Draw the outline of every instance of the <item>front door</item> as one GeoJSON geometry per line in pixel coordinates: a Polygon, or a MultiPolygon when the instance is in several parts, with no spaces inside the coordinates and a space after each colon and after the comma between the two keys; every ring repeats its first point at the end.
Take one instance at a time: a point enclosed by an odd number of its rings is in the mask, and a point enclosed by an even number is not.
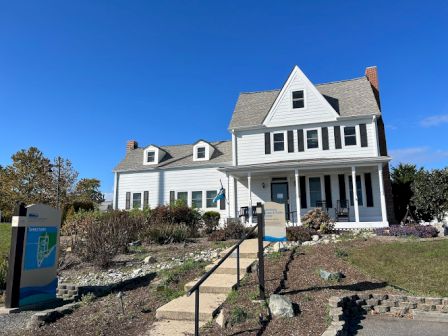
{"type": "Polygon", "coordinates": [[[289,199],[288,184],[287,182],[283,182],[281,183],[272,183],[271,186],[271,201],[278,203],[284,204],[285,206],[285,211],[286,219],[289,220],[289,199]]]}

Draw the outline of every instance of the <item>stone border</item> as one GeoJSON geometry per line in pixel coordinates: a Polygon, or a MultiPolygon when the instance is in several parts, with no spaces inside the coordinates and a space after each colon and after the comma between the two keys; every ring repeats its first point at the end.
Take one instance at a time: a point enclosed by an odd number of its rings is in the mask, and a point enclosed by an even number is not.
{"type": "Polygon", "coordinates": [[[78,286],[69,283],[65,283],[59,282],[57,288],[56,297],[64,300],[64,301],[68,300],[73,301],[77,300],[79,298],[78,291],[79,291],[78,286]]]}
{"type": "Polygon", "coordinates": [[[330,325],[321,336],[336,336],[347,335],[347,321],[360,316],[369,314],[376,315],[381,314],[396,317],[406,317],[414,319],[436,320],[440,322],[448,322],[448,298],[438,298],[398,295],[376,294],[358,294],[342,297],[330,297],[328,304],[329,306],[329,315],[332,320],[330,325]]]}
{"type": "Polygon", "coordinates": [[[58,307],[41,311],[34,314],[28,322],[27,329],[32,329],[37,328],[47,323],[53,322],[65,315],[70,314],[76,309],[80,307],[81,303],[79,302],[74,302],[58,307]]]}

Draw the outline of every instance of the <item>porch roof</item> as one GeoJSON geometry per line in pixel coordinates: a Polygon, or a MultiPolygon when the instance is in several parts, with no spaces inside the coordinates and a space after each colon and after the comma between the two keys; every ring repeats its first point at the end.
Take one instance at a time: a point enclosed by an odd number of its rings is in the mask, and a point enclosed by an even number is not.
{"type": "Polygon", "coordinates": [[[362,167],[376,165],[380,163],[388,163],[392,158],[388,156],[379,156],[377,157],[340,158],[311,159],[303,160],[293,160],[263,163],[248,165],[231,166],[219,168],[220,171],[233,175],[237,175],[250,172],[269,172],[290,171],[295,169],[304,170],[324,169],[341,168],[352,167],[350,166],[362,167]]]}

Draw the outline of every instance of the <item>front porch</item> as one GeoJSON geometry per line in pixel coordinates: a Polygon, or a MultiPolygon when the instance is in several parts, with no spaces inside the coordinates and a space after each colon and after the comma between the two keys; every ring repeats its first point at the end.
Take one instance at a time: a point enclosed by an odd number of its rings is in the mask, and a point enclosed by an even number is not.
{"type": "Polygon", "coordinates": [[[366,160],[342,159],[336,159],[307,162],[267,164],[249,167],[245,166],[240,166],[225,168],[227,174],[233,182],[233,188],[229,185],[227,190],[234,192],[229,195],[230,203],[234,203],[234,207],[229,208],[229,217],[239,218],[248,225],[252,225],[256,220],[255,206],[257,202],[263,202],[272,201],[285,204],[285,223],[289,226],[301,225],[301,217],[313,208],[321,208],[327,211],[330,216],[335,222],[335,229],[370,229],[388,226],[387,214],[383,178],[383,165],[388,159],[379,157],[366,160]]]}

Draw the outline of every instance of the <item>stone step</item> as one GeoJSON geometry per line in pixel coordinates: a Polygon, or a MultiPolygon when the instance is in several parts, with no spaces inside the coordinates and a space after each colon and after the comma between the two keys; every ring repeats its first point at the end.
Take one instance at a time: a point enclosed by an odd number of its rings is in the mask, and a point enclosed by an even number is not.
{"type": "Polygon", "coordinates": [[[429,312],[418,310],[413,310],[413,319],[415,320],[431,322],[441,322],[448,323],[448,313],[434,312],[429,312]]]}
{"type": "MultiPolygon", "coordinates": [[[[219,274],[213,273],[200,287],[200,292],[204,293],[227,294],[236,287],[236,275],[228,274],[219,274]]],[[[199,279],[190,282],[185,285],[185,291],[187,291],[193,287],[199,279]]]]}
{"type": "MultiPolygon", "coordinates": [[[[175,299],[171,301],[163,306],[158,308],[156,312],[156,319],[177,320],[185,320],[194,321],[195,307],[195,294],[193,294],[189,297],[183,296],[175,299]]],[[[199,317],[200,321],[208,321],[212,319],[217,312],[219,308],[228,296],[224,294],[203,294],[200,294],[199,305],[199,317]]]]}
{"type": "MultiPolygon", "coordinates": [[[[248,239],[243,242],[240,246],[240,258],[254,258],[254,259],[258,257],[257,252],[258,254],[258,239],[248,239]]],[[[229,248],[219,253],[220,258],[230,251],[231,248],[229,248]]],[[[263,242],[264,247],[268,246],[271,243],[267,242],[263,242]]],[[[236,250],[235,250],[230,257],[236,257],[236,250]]]]}
{"type": "MultiPolygon", "coordinates": [[[[194,321],[169,320],[161,320],[153,323],[151,328],[144,336],[183,336],[191,334],[194,334],[194,321]]],[[[199,326],[201,327],[206,323],[201,321],[200,320],[199,326]]]]}
{"type": "MultiPolygon", "coordinates": [[[[228,258],[215,270],[214,274],[232,274],[236,275],[237,273],[237,259],[235,258],[228,258]]],[[[256,261],[256,259],[250,258],[240,258],[240,274],[241,278],[247,273],[245,272],[250,272],[251,265],[256,261]]],[[[215,262],[206,266],[204,270],[208,271],[219,261],[215,261],[215,262]]]]}

